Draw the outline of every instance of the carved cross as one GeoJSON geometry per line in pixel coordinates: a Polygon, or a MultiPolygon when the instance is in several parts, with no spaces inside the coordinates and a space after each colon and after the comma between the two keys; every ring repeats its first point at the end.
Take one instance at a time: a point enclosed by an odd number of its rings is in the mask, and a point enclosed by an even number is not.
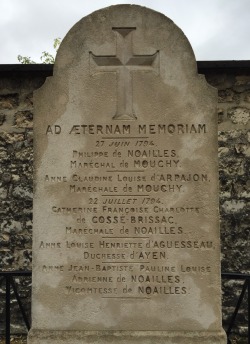
{"type": "Polygon", "coordinates": [[[133,55],[133,49],[132,32],[137,29],[134,27],[116,27],[111,29],[116,33],[116,56],[105,55],[103,56],[98,56],[90,52],[90,62],[93,61],[95,65],[95,72],[117,72],[117,111],[113,118],[114,119],[125,120],[132,120],[137,118],[133,110],[132,71],[157,71],[159,64],[159,51],[157,51],[152,55],[133,55]]]}

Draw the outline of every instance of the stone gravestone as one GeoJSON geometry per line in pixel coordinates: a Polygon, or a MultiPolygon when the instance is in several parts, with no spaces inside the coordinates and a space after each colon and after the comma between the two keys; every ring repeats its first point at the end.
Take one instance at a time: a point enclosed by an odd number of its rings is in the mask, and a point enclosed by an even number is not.
{"type": "Polygon", "coordinates": [[[29,335],[29,343],[190,343],[227,343],[221,327],[220,258],[218,203],[216,92],[197,71],[196,62],[190,45],[183,33],[172,21],[159,13],[135,5],[118,5],[98,11],[82,19],[72,28],[63,41],[57,56],[53,74],[35,94],[35,174],[33,266],[32,330],[29,335]]]}

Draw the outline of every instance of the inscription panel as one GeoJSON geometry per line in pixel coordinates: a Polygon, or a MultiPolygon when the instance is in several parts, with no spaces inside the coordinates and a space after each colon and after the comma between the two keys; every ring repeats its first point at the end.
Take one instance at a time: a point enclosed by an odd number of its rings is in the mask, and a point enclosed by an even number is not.
{"type": "Polygon", "coordinates": [[[63,196],[45,208],[49,216],[48,225],[57,231],[57,241],[52,241],[53,232],[38,242],[38,249],[44,257],[38,268],[46,281],[57,273],[61,278],[56,291],[67,300],[81,300],[85,297],[99,298],[103,300],[147,302],[160,300],[172,304],[178,299],[182,302],[187,298],[191,300],[196,296],[197,290],[192,281],[209,280],[215,269],[210,259],[214,253],[217,243],[211,238],[206,227],[205,232],[198,224],[206,222],[208,200],[198,196],[206,194],[211,187],[211,170],[209,166],[201,164],[201,160],[191,161],[182,153],[182,142],[203,141],[209,134],[210,128],[209,123],[177,123],[141,124],[139,119],[129,124],[105,124],[74,124],[70,126],[63,123],[58,124],[61,133],[57,134],[51,123],[43,129],[48,138],[62,143],[71,141],[76,142],[76,147],[70,145],[64,148],[64,153],[68,158],[64,160],[64,174],[54,174],[55,165],[50,162],[43,173],[41,183],[48,194],[54,187],[63,196]]]}

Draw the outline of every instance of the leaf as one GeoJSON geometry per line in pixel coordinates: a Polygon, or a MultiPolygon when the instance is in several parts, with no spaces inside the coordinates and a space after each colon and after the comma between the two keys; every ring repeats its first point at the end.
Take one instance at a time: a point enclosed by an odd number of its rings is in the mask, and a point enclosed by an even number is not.
{"type": "MultiPolygon", "coordinates": [[[[41,56],[40,59],[43,65],[44,64],[54,64],[55,60],[55,56],[50,53],[46,51],[43,51],[41,56]]],[[[22,64],[35,64],[38,62],[33,61],[31,58],[31,57],[19,55],[17,57],[18,61],[22,64]]],[[[54,39],[53,47],[55,51],[55,53],[57,52],[61,43],[61,38],[57,37],[59,38],[54,39]]]]}

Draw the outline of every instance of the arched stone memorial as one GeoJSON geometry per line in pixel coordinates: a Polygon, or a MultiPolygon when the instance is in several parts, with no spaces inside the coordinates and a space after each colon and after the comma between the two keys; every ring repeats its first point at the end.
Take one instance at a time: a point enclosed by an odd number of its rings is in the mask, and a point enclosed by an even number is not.
{"type": "Polygon", "coordinates": [[[164,15],[143,7],[132,5],[118,5],[97,11],[79,21],[64,38],[57,55],[53,74],[35,94],[35,117],[34,121],[35,155],[32,326],[28,339],[30,344],[76,344],[80,343],[155,344],[172,343],[226,344],[226,339],[221,323],[220,256],[218,198],[217,133],[217,93],[197,71],[196,61],[191,46],[182,31],[164,15]]]}

